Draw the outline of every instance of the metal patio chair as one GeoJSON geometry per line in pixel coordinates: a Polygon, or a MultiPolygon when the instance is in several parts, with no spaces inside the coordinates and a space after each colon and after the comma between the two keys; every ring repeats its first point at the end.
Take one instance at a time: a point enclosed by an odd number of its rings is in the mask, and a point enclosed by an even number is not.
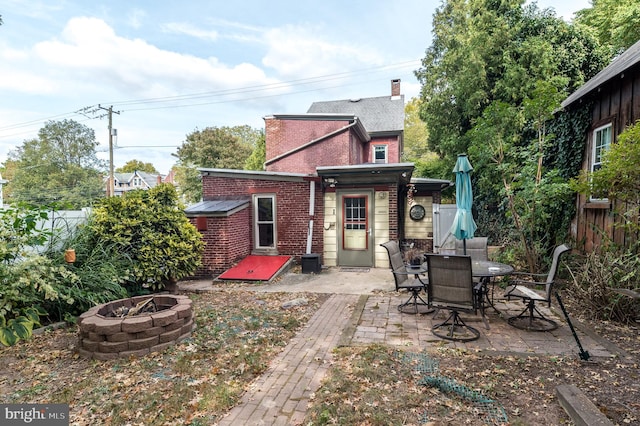
{"type": "Polygon", "coordinates": [[[444,322],[433,325],[432,330],[433,334],[443,339],[466,342],[480,338],[480,332],[475,328],[466,324],[460,316],[460,312],[477,313],[477,297],[474,291],[474,283],[472,277],[471,256],[444,255],[426,254],[427,259],[429,283],[429,301],[434,308],[449,310],[450,314],[444,322]]]}
{"type": "Polygon", "coordinates": [[[523,272],[515,272],[510,278],[511,285],[506,288],[504,296],[508,301],[512,298],[520,298],[526,305],[525,309],[517,315],[511,317],[507,320],[509,324],[517,328],[532,331],[550,331],[555,329],[559,326],[556,322],[544,316],[536,307],[536,302],[546,303],[550,307],[553,287],[559,263],[560,257],[570,249],[567,245],[563,244],[556,247],[553,254],[553,258],[550,270],[547,274],[534,274],[523,272]],[[527,277],[531,280],[512,279],[513,276],[527,277]],[[534,290],[538,287],[544,287],[544,294],[534,290]],[[535,280],[543,278],[544,282],[535,280]]]}
{"type": "Polygon", "coordinates": [[[404,313],[427,313],[431,312],[429,303],[422,298],[420,293],[427,290],[428,283],[425,276],[423,279],[419,273],[407,272],[407,268],[404,263],[400,247],[397,241],[389,241],[380,245],[387,250],[389,258],[389,263],[394,277],[396,292],[407,291],[412,295],[403,303],[398,306],[398,310],[404,313]],[[414,274],[414,279],[409,276],[414,274]],[[426,311],[424,307],[427,307],[426,311]]]}
{"type": "Polygon", "coordinates": [[[488,255],[488,237],[475,237],[464,241],[456,239],[455,248],[455,255],[466,255],[470,256],[474,260],[481,260],[485,261],[489,260],[488,255]],[[465,248],[466,244],[466,253],[464,252],[465,248]]]}

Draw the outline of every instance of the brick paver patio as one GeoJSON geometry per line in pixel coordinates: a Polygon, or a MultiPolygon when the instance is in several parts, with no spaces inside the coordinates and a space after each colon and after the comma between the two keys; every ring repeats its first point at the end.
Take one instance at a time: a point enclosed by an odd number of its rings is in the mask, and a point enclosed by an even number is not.
{"type": "MultiPolygon", "coordinates": [[[[543,308],[543,312],[552,316],[561,326],[552,332],[529,332],[513,328],[493,310],[487,311],[488,330],[479,316],[464,316],[465,320],[473,323],[481,332],[480,339],[467,343],[450,342],[435,337],[430,330],[432,322],[444,319],[444,311],[433,320],[433,314],[423,315],[412,315],[398,312],[397,307],[406,297],[392,292],[382,292],[374,294],[358,295],[332,294],[311,319],[305,328],[292,340],[272,363],[265,374],[256,380],[244,396],[242,402],[217,424],[222,425],[248,424],[253,425],[297,425],[302,424],[311,395],[318,389],[331,364],[332,350],[339,345],[365,345],[373,343],[381,343],[419,350],[445,345],[484,351],[497,354],[578,356],[578,348],[570,329],[564,319],[543,308]]],[[[577,331],[580,341],[593,357],[609,357],[617,353],[614,346],[585,331],[577,331]]],[[[522,303],[498,301],[496,307],[507,316],[519,312],[522,308],[522,303]]]]}

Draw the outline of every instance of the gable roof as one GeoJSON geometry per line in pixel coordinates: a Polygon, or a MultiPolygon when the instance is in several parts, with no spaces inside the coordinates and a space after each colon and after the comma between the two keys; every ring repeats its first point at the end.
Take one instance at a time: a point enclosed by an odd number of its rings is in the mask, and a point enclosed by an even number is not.
{"type": "Polygon", "coordinates": [[[615,77],[623,73],[628,69],[640,62],[640,41],[638,41],[624,52],[613,60],[611,63],[563,101],[560,105],[564,108],[587,95],[615,77]]]}
{"type": "Polygon", "coordinates": [[[114,178],[116,182],[131,182],[135,177],[139,177],[146,183],[149,188],[152,188],[156,186],[158,182],[158,177],[163,175],[150,174],[145,172],[136,171],[128,173],[114,173],[114,178]]]}
{"type": "Polygon", "coordinates": [[[404,95],[400,96],[387,96],[346,100],[315,102],[311,105],[307,112],[319,114],[325,113],[340,114],[351,114],[358,117],[362,122],[368,133],[402,132],[404,128],[404,95]]]}

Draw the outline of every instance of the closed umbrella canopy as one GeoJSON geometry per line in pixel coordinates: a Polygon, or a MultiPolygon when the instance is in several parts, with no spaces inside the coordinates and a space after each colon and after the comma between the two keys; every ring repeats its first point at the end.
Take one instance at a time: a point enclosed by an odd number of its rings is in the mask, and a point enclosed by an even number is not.
{"type": "Polygon", "coordinates": [[[473,200],[473,196],[470,175],[470,173],[473,169],[468,159],[466,154],[459,154],[453,171],[456,175],[456,201],[457,211],[450,231],[457,239],[462,240],[473,238],[477,227],[471,212],[473,200]]]}

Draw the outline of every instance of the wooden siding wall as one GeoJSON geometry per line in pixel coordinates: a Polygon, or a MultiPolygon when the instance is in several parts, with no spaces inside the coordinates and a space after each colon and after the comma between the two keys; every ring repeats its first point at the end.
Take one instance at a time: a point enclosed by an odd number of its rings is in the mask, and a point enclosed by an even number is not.
{"type": "MultiPolygon", "coordinates": [[[[373,209],[374,237],[374,267],[388,268],[389,264],[387,251],[379,245],[390,240],[398,240],[397,204],[398,194],[396,185],[390,184],[388,188],[376,187],[374,191],[373,209]]],[[[338,236],[337,227],[339,226],[337,214],[338,209],[337,200],[337,192],[328,190],[324,195],[324,211],[323,264],[327,266],[337,266],[338,236]]]]}
{"type": "Polygon", "coordinates": [[[390,204],[389,199],[390,191],[375,191],[374,200],[374,267],[378,267],[389,268],[389,263],[388,254],[385,248],[380,245],[390,240],[390,217],[389,219],[390,204]]]}
{"type": "MultiPolygon", "coordinates": [[[[628,127],[640,119],[640,66],[636,66],[627,70],[621,75],[614,78],[597,90],[594,96],[595,103],[592,112],[592,119],[582,166],[583,170],[589,170],[593,153],[593,130],[611,122],[613,129],[613,144],[617,141],[617,136],[628,127]]],[[[613,225],[619,221],[620,215],[613,213],[624,206],[606,201],[602,202],[592,201],[580,194],[577,199],[577,214],[572,226],[572,235],[576,240],[578,247],[588,252],[598,248],[603,242],[603,234],[611,238],[618,244],[627,245],[636,239],[636,236],[626,234],[622,228],[613,225]]]]}
{"type": "Polygon", "coordinates": [[[414,196],[415,203],[423,206],[426,211],[425,217],[419,221],[412,220],[409,215],[410,211],[410,207],[407,200],[405,198],[406,208],[405,206],[404,221],[405,239],[409,242],[413,242],[416,247],[426,252],[433,252],[433,198],[430,196],[414,196]]]}

